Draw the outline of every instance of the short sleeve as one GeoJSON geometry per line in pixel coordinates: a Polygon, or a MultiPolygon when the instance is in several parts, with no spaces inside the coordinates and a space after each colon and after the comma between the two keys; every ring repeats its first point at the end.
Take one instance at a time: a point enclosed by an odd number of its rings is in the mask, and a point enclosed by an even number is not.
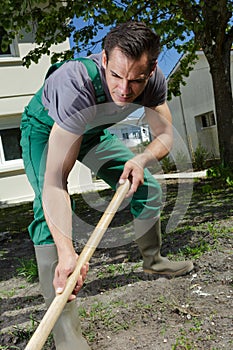
{"type": "Polygon", "coordinates": [[[94,88],[86,70],[82,63],[78,61],[69,61],[65,63],[48,77],[45,81],[42,97],[42,102],[44,106],[48,111],[49,116],[61,127],[70,132],[80,135],[84,132],[86,125],[92,121],[94,117],[95,95],[94,88]]]}

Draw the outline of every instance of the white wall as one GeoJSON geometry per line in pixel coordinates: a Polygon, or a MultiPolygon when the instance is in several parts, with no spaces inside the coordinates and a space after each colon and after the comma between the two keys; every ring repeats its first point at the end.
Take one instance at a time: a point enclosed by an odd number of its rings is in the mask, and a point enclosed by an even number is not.
{"type": "MultiPolygon", "coordinates": [[[[200,141],[208,148],[214,152],[217,158],[219,154],[217,132],[217,125],[201,130],[197,130],[196,117],[208,112],[213,111],[216,118],[212,80],[209,70],[209,65],[202,51],[198,52],[199,59],[195,66],[193,71],[191,71],[189,77],[185,79],[186,85],[181,87],[181,97],[173,97],[171,101],[168,102],[170,108],[173,116],[173,123],[181,138],[190,150],[191,148],[195,149],[200,141]]],[[[180,140],[176,141],[175,140],[174,149],[179,151],[180,144],[180,140]]],[[[231,67],[233,67],[233,55],[231,55],[231,67]]],[[[233,69],[231,69],[231,77],[233,83],[233,69]]]]}

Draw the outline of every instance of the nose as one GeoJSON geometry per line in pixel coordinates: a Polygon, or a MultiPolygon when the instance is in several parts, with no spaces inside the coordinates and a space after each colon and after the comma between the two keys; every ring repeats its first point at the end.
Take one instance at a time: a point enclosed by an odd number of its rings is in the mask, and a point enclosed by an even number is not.
{"type": "Polygon", "coordinates": [[[131,94],[131,89],[130,82],[126,79],[122,79],[120,87],[120,91],[122,96],[126,96],[131,94]]]}

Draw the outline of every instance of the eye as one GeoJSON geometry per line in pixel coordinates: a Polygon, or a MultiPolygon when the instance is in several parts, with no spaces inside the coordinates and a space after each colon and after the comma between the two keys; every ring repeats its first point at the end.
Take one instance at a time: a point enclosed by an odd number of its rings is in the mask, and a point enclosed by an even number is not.
{"type": "Polygon", "coordinates": [[[130,80],[131,83],[141,84],[145,83],[146,79],[138,79],[134,80],[130,80]]]}
{"type": "Polygon", "coordinates": [[[120,76],[115,73],[116,72],[111,71],[111,75],[116,78],[120,79],[120,76]]]}

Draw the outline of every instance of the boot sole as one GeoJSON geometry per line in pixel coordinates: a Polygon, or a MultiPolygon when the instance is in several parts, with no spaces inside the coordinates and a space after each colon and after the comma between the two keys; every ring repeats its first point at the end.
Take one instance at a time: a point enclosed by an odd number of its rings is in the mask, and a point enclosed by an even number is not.
{"type": "Polygon", "coordinates": [[[170,271],[158,271],[147,269],[143,269],[144,273],[151,274],[151,275],[154,274],[169,276],[180,276],[185,275],[191,272],[194,268],[193,264],[192,263],[188,269],[187,267],[185,268],[174,272],[170,271]]]}

